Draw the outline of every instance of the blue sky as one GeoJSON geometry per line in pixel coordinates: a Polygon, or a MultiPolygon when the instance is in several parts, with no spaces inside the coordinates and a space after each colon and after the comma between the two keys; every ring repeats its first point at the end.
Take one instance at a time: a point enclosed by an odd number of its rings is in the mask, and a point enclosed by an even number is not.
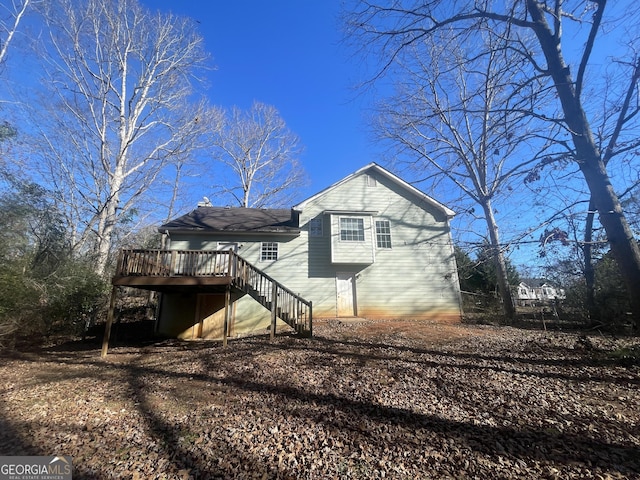
{"type": "Polygon", "coordinates": [[[317,192],[372,161],[381,162],[366,130],[364,119],[366,103],[353,89],[359,78],[359,69],[341,42],[340,0],[305,1],[299,0],[282,0],[260,1],[255,0],[213,1],[143,0],[143,4],[153,9],[188,16],[196,20],[216,69],[209,74],[208,96],[213,104],[228,107],[234,105],[247,110],[255,100],[276,107],[289,128],[299,136],[305,148],[301,161],[311,182],[302,193],[302,199],[317,192]]]}
{"type": "MultiPolygon", "coordinates": [[[[360,57],[354,57],[342,41],[340,14],[342,0],[140,0],[147,8],[188,16],[196,20],[215,69],[208,73],[208,96],[212,104],[226,107],[237,106],[247,110],[255,100],[272,105],[278,110],[290,129],[299,136],[305,150],[300,160],[311,182],[301,191],[298,200],[309,197],[372,161],[388,166],[380,155],[381,149],[369,137],[365,118],[373,100],[374,90],[356,91],[354,87],[361,81],[368,78],[360,57]]],[[[444,196],[434,195],[435,199],[458,211],[458,215],[452,222],[455,239],[467,238],[476,243],[486,232],[486,225],[464,214],[451,201],[448,190],[444,196]]],[[[504,240],[511,240],[520,230],[524,215],[533,213],[522,210],[521,200],[523,192],[517,192],[519,198],[501,207],[499,222],[504,240]]],[[[521,250],[510,252],[515,264],[540,263],[535,256],[535,246],[524,246],[521,250]]],[[[195,183],[199,187],[189,190],[188,201],[192,206],[205,195],[212,195],[212,190],[198,190],[207,186],[206,176],[215,172],[206,172],[195,183]]],[[[26,70],[24,61],[14,62],[14,68],[26,70]]],[[[400,173],[406,181],[413,180],[400,173]]],[[[34,75],[31,80],[35,82],[39,79],[34,75]]],[[[211,188],[216,181],[211,178],[211,188]]],[[[537,238],[535,233],[528,240],[537,238]]]]}
{"type": "MultiPolygon", "coordinates": [[[[375,90],[356,90],[356,85],[369,77],[363,60],[344,44],[340,17],[342,0],[139,0],[143,5],[153,10],[187,16],[195,20],[211,58],[212,70],[207,73],[207,96],[212,104],[225,107],[237,106],[248,110],[255,100],[272,105],[278,110],[289,128],[300,137],[304,152],[300,159],[310,182],[299,193],[296,203],[320,191],[373,161],[388,167],[381,155],[382,148],[374,143],[368,130],[366,116],[374,101],[375,90]]],[[[189,181],[193,188],[186,188],[180,209],[193,208],[204,196],[213,196],[216,171],[212,169],[189,181]]],[[[30,70],[29,62],[37,62],[37,57],[28,55],[16,61],[7,63],[7,68],[14,70],[20,90],[38,91],[40,75],[23,75],[30,70]]],[[[464,233],[470,218],[459,212],[452,223],[455,239],[465,235],[476,243],[487,227],[478,221],[471,226],[472,234],[464,233]]],[[[434,194],[420,185],[416,186],[456,211],[458,207],[445,196],[434,194]]],[[[36,21],[31,27],[37,32],[40,27],[36,21]]],[[[399,175],[410,182],[405,172],[399,175]]]]}
{"type": "MultiPolygon", "coordinates": [[[[374,161],[388,168],[381,154],[382,149],[373,142],[366,123],[366,115],[374,100],[374,90],[360,91],[355,89],[358,82],[367,79],[365,66],[343,42],[343,33],[340,18],[342,0],[246,0],[220,1],[140,0],[150,8],[191,17],[196,20],[216,70],[209,73],[208,96],[213,104],[228,107],[235,105],[247,110],[255,100],[272,105],[278,110],[290,129],[300,137],[305,149],[301,162],[311,182],[300,193],[300,200],[309,197],[369,163],[374,161]]],[[[476,243],[486,232],[486,224],[477,221],[470,226],[468,216],[459,215],[453,219],[454,237],[464,235],[476,243]],[[469,227],[474,233],[460,234],[469,227]]],[[[529,248],[516,251],[517,263],[536,261],[529,248]]],[[[449,199],[433,195],[436,200],[447,205],[449,199]]],[[[197,200],[210,192],[202,192],[196,195],[197,200]]],[[[407,182],[413,180],[399,173],[407,182]]]]}

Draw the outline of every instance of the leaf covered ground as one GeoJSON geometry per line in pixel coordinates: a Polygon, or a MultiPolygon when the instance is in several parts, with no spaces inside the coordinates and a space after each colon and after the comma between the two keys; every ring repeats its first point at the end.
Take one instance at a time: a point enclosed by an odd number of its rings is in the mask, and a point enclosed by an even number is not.
{"type": "Polygon", "coordinates": [[[411,323],[330,321],[315,325],[314,339],[301,339],[281,334],[273,343],[263,336],[232,340],[224,350],[219,342],[164,341],[114,346],[105,361],[100,359],[98,345],[79,342],[21,352],[0,359],[0,455],[72,455],[76,478],[95,479],[122,478],[342,479],[497,478],[640,478],[640,370],[636,358],[638,339],[522,330],[505,327],[411,323]]]}

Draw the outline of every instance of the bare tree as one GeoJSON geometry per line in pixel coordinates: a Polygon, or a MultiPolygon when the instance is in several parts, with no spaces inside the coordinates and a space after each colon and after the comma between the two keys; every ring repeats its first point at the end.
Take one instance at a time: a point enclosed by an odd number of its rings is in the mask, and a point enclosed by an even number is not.
{"type": "MultiPolygon", "coordinates": [[[[628,77],[627,88],[613,94],[614,100],[612,105],[608,105],[603,109],[607,114],[603,115],[601,126],[596,132],[596,136],[604,165],[608,166],[612,160],[621,163],[629,163],[629,154],[636,155],[640,142],[636,134],[638,125],[638,113],[640,113],[640,100],[638,96],[638,83],[640,79],[640,57],[636,54],[631,60],[626,62],[626,67],[632,73],[628,77]],[[631,132],[631,138],[628,137],[631,132]]],[[[598,317],[595,300],[595,270],[593,256],[594,235],[593,235],[595,216],[597,205],[592,193],[589,203],[582,246],[582,251],[584,259],[584,271],[587,297],[586,301],[588,309],[593,319],[598,317]]],[[[594,28],[597,27],[597,22],[601,21],[602,11],[595,17],[594,28]]],[[[638,178],[633,185],[628,187],[627,192],[638,186],[638,178]]]]}
{"type": "MultiPolygon", "coordinates": [[[[604,157],[592,131],[592,123],[583,104],[585,81],[596,41],[602,32],[600,21],[605,14],[606,0],[585,0],[572,3],[572,12],[565,9],[563,0],[531,0],[498,3],[487,0],[465,0],[453,3],[437,0],[426,2],[409,0],[394,2],[391,6],[374,4],[368,1],[360,1],[350,16],[352,31],[369,48],[377,46],[382,62],[378,77],[390,70],[409,48],[431,37],[447,42],[452,31],[455,35],[468,35],[470,40],[477,39],[484,26],[499,31],[511,29],[514,34],[508,47],[519,54],[518,68],[529,67],[530,75],[547,81],[535,94],[545,96],[556,103],[559,116],[552,109],[547,116],[554,124],[564,129],[572,163],[578,167],[589,189],[601,223],[605,229],[612,253],[619,266],[628,289],[636,328],[640,327],[640,249],[632,233],[610,179],[604,157]],[[562,41],[564,30],[579,23],[589,25],[582,48],[577,48],[576,38],[571,39],[571,53],[577,52],[577,69],[574,74],[566,60],[562,41]],[[527,42],[532,36],[535,40],[534,45],[527,42]]],[[[627,11],[624,19],[631,28],[638,23],[627,11]]],[[[534,116],[544,112],[532,112],[534,116]]]]}
{"type": "MultiPolygon", "coordinates": [[[[18,30],[20,24],[30,7],[31,0],[26,0],[18,1],[12,0],[4,4],[0,4],[0,68],[6,60],[8,53],[9,46],[12,42],[18,30]]],[[[0,125],[0,142],[15,136],[17,132],[14,127],[4,120],[0,125]]],[[[5,100],[0,99],[0,104],[5,100]]],[[[4,158],[3,154],[0,158],[4,158]]]]}
{"type": "Polygon", "coordinates": [[[19,1],[11,0],[5,4],[0,4],[0,65],[4,62],[7,56],[8,49],[18,29],[20,23],[30,7],[31,0],[23,0],[19,1]]]}
{"type": "Polygon", "coordinates": [[[305,181],[305,175],[298,161],[302,149],[298,136],[289,130],[275,107],[255,102],[249,111],[244,111],[236,107],[225,113],[219,120],[220,124],[210,129],[216,132],[212,140],[214,157],[220,160],[232,170],[234,176],[229,185],[223,186],[223,191],[232,195],[240,207],[248,207],[283,206],[289,203],[290,197],[305,181]]]}
{"type": "Polygon", "coordinates": [[[530,153],[530,145],[541,141],[540,131],[534,128],[534,119],[527,114],[536,105],[529,94],[537,83],[511,67],[515,54],[507,48],[509,32],[484,29],[480,37],[483,44],[466,47],[466,37],[453,38],[445,44],[428,39],[408,49],[396,72],[397,86],[393,99],[382,104],[375,129],[382,139],[390,141],[402,160],[419,174],[428,174],[433,189],[437,183],[450,192],[458,191],[480,209],[488,231],[488,248],[495,266],[498,287],[506,317],[515,318],[515,309],[495,209],[495,202],[511,196],[513,182],[524,175],[540,160],[530,153]],[[473,56],[468,52],[468,48],[473,49],[473,56]]]}
{"type": "MultiPolygon", "coordinates": [[[[640,184],[637,162],[633,161],[640,143],[637,131],[640,126],[640,99],[638,95],[638,82],[640,78],[640,57],[633,47],[619,58],[610,57],[611,66],[593,75],[588,82],[584,80],[587,70],[585,65],[578,83],[587,93],[583,95],[590,100],[586,103],[593,119],[594,137],[609,175],[618,185],[617,194],[622,204],[626,219],[633,225],[632,193],[640,184]]],[[[553,186],[545,190],[535,186],[541,197],[559,199],[562,206],[556,206],[557,213],[551,222],[562,227],[548,228],[541,237],[546,243],[561,240],[562,245],[575,247],[574,267],[580,266],[586,288],[585,305],[592,320],[600,320],[600,313],[596,307],[595,298],[596,283],[594,261],[604,253],[603,248],[608,245],[596,217],[596,206],[586,187],[574,192],[573,198],[567,200],[568,186],[575,183],[570,179],[574,172],[563,168],[561,179],[552,180],[553,186]],[[561,230],[561,236],[545,234],[561,230]]],[[[536,166],[528,178],[536,180],[533,184],[552,179],[548,172],[542,173],[544,169],[558,168],[552,163],[545,161],[536,166]]],[[[604,22],[601,10],[589,26],[592,42],[599,27],[608,30],[616,26],[617,21],[604,22]]],[[[575,151],[568,149],[567,158],[575,158],[575,151]]],[[[633,36],[633,32],[625,31],[625,42],[633,36]]],[[[553,210],[553,206],[549,204],[548,209],[553,210]]]]}
{"type": "Polygon", "coordinates": [[[75,229],[74,243],[77,249],[88,249],[96,255],[96,272],[105,273],[116,227],[132,217],[142,198],[149,193],[169,164],[180,162],[194,151],[207,122],[204,106],[190,102],[196,75],[207,61],[202,39],[189,19],[152,12],[143,8],[136,0],[55,0],[47,3],[43,12],[50,34],[45,45],[52,106],[47,110],[48,120],[40,122],[44,171],[68,216],[68,221],[75,229]]]}

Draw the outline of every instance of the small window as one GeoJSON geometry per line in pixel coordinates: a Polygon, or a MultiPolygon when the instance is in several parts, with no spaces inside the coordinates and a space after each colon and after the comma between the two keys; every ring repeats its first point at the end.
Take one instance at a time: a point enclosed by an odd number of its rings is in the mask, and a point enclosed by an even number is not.
{"type": "Polygon", "coordinates": [[[274,261],[278,259],[278,243],[274,242],[262,242],[261,253],[261,261],[274,261]]]}
{"type": "Polygon", "coordinates": [[[344,218],[340,218],[340,237],[342,241],[364,241],[364,222],[362,218],[355,218],[348,217],[344,218]]]}
{"type": "Polygon", "coordinates": [[[377,247],[391,249],[391,243],[390,222],[387,220],[379,220],[375,222],[376,231],[377,247]]]}
{"type": "Polygon", "coordinates": [[[320,217],[318,218],[314,218],[310,220],[309,221],[309,234],[310,236],[319,237],[323,236],[323,227],[322,218],[320,217]]]}

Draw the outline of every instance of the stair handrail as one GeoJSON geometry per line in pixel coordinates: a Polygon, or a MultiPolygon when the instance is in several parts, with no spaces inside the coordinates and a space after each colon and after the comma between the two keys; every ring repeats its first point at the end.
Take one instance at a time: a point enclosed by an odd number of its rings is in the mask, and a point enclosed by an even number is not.
{"type": "MultiPolygon", "coordinates": [[[[154,249],[122,249],[117,259],[115,276],[137,276],[141,275],[167,277],[178,275],[185,276],[194,276],[223,275],[231,279],[235,286],[250,294],[249,288],[262,292],[266,298],[274,297],[272,292],[283,292],[308,309],[304,314],[305,319],[302,325],[298,324],[292,326],[297,329],[301,325],[310,335],[312,327],[312,302],[305,299],[242,257],[232,250],[200,250],[182,249],[176,250],[154,249]],[[228,256],[228,260],[214,260],[213,271],[208,264],[207,271],[200,271],[198,256],[210,256],[217,257],[228,256]],[[253,281],[254,277],[260,279],[260,283],[253,281]],[[226,262],[226,267],[220,269],[226,262]]],[[[280,309],[290,308],[285,305],[279,305],[280,309]]],[[[287,315],[292,315],[297,312],[286,311],[287,315]]],[[[290,324],[283,316],[279,315],[281,319],[290,324]]]]}
{"type": "MultiPolygon", "coordinates": [[[[284,291],[288,293],[305,304],[309,306],[313,303],[308,301],[285,286],[277,280],[270,276],[266,273],[236,253],[232,252],[235,257],[255,271],[257,273],[262,276],[269,281],[277,284],[279,289],[284,291]]],[[[233,278],[238,279],[237,274],[233,278]]]]}
{"type": "MultiPolygon", "coordinates": [[[[312,302],[305,299],[285,286],[280,282],[263,271],[236,253],[237,252],[230,251],[234,259],[232,271],[231,266],[231,256],[230,259],[230,271],[233,272],[232,277],[236,282],[238,287],[242,289],[246,292],[248,287],[253,288],[255,287],[248,282],[250,276],[246,275],[242,276],[241,272],[245,272],[245,268],[250,269],[269,283],[263,293],[268,294],[271,290],[271,285],[276,285],[276,292],[282,291],[289,295],[298,302],[304,305],[308,308],[308,316],[305,320],[304,325],[306,331],[311,335],[312,333],[312,302]]],[[[281,304],[279,308],[284,308],[281,304]]]]}

